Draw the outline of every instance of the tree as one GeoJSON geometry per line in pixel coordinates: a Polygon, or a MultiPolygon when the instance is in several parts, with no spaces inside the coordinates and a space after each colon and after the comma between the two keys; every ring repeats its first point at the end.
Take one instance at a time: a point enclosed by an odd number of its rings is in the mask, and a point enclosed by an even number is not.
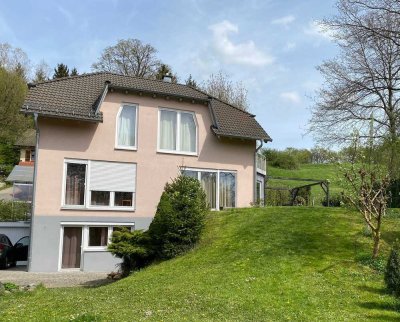
{"type": "Polygon", "coordinates": [[[75,76],[79,75],[79,74],[76,68],[74,67],[71,71],[70,76],[75,76]]]}
{"type": "Polygon", "coordinates": [[[340,50],[339,57],[325,62],[318,68],[325,80],[325,85],[318,91],[310,122],[310,131],[314,133],[318,141],[326,144],[351,142],[353,130],[357,128],[361,140],[386,141],[390,151],[387,163],[391,178],[396,176],[397,167],[396,162],[398,150],[398,140],[400,124],[400,46],[393,39],[393,35],[400,35],[399,1],[351,0],[338,0],[338,15],[322,22],[322,27],[330,32],[340,50]],[[377,3],[382,4],[382,8],[374,7],[377,3]]]}
{"type": "Polygon", "coordinates": [[[28,128],[32,126],[32,122],[31,118],[26,118],[20,113],[20,109],[23,104],[27,90],[27,86],[23,79],[13,72],[10,72],[0,67],[0,116],[1,114],[0,123],[0,144],[12,144],[19,135],[28,128]]]}
{"type": "Polygon", "coordinates": [[[36,65],[35,69],[33,82],[35,83],[42,82],[46,81],[50,79],[51,68],[48,65],[43,59],[38,65],[36,65]]]}
{"type": "Polygon", "coordinates": [[[92,65],[92,69],[95,71],[104,71],[133,76],[148,78],[154,78],[161,63],[156,56],[157,51],[151,44],[143,44],[139,39],[127,39],[125,40],[119,40],[116,45],[110,46],[105,48],[97,62],[92,65]]]}
{"type": "Polygon", "coordinates": [[[360,145],[358,138],[354,138],[353,147],[354,154],[350,166],[343,166],[342,170],[344,178],[343,186],[345,190],[343,197],[346,202],[357,210],[362,216],[369,229],[371,230],[373,238],[373,247],[372,258],[377,258],[380,248],[381,232],[382,222],[385,216],[389,198],[389,191],[390,179],[387,171],[378,164],[373,162],[360,162],[359,160],[367,160],[363,154],[364,149],[359,149],[360,145]]]}
{"type": "Polygon", "coordinates": [[[226,102],[246,111],[250,108],[247,100],[247,90],[244,86],[242,82],[235,83],[230,80],[228,75],[220,71],[216,75],[213,74],[199,87],[204,91],[210,95],[226,102]]]}
{"type": "Polygon", "coordinates": [[[193,79],[191,73],[188,78],[185,80],[185,84],[190,87],[194,88],[198,88],[198,86],[197,82],[193,79]]]}
{"type": "Polygon", "coordinates": [[[13,48],[10,44],[6,43],[0,43],[0,67],[1,67],[8,71],[17,73],[20,77],[26,81],[28,79],[30,72],[30,61],[26,53],[22,49],[18,48],[13,48]]]}
{"type": "Polygon", "coordinates": [[[53,79],[61,78],[64,77],[68,77],[69,75],[69,69],[66,64],[61,63],[59,64],[57,64],[57,66],[54,70],[53,79]]]}
{"type": "Polygon", "coordinates": [[[155,73],[155,78],[159,80],[162,80],[166,75],[171,77],[171,82],[173,83],[177,83],[178,80],[177,75],[172,73],[172,70],[170,66],[166,64],[161,64],[158,68],[156,74],[155,73]]]}

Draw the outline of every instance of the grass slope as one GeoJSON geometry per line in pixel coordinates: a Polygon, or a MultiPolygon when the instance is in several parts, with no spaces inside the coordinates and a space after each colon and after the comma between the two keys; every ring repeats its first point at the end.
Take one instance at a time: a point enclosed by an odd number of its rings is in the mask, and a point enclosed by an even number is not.
{"type": "MultiPolygon", "coordinates": [[[[195,250],[179,258],[158,264],[136,273],[132,276],[113,284],[96,288],[40,289],[32,294],[20,294],[0,298],[0,320],[5,321],[129,321],[140,320],[169,321],[198,320],[211,321],[284,321],[288,320],[303,321],[354,321],[377,320],[394,321],[400,319],[399,305],[396,299],[384,292],[383,275],[361,264],[354,259],[370,251],[370,240],[362,235],[362,224],[357,215],[341,209],[275,207],[269,208],[240,209],[209,214],[207,227],[200,244],[195,250]]],[[[392,239],[400,232],[400,219],[390,219],[385,226],[384,239],[392,239]]]]}

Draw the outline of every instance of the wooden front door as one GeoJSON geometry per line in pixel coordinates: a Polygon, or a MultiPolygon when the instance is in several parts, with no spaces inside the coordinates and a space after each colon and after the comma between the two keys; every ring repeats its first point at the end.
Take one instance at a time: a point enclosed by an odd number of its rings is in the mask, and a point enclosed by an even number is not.
{"type": "Polygon", "coordinates": [[[63,239],[62,260],[62,269],[75,268],[80,268],[81,262],[81,254],[82,232],[82,227],[64,227],[63,231],[64,231],[63,239]]]}

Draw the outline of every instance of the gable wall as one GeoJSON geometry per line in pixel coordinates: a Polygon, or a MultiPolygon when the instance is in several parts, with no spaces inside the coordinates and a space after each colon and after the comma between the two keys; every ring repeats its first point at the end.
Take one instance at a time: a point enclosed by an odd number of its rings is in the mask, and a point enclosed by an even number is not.
{"type": "Polygon", "coordinates": [[[248,207],[253,198],[253,177],[255,142],[239,140],[219,139],[212,134],[210,129],[211,121],[208,106],[188,103],[181,103],[173,100],[157,99],[117,93],[108,93],[101,107],[104,123],[96,124],[85,122],[39,118],[40,137],[38,163],[36,205],[35,214],[42,216],[88,216],[149,217],[153,216],[165,183],[177,175],[179,166],[216,169],[237,171],[237,207],[248,207]],[[62,210],[61,205],[63,178],[63,164],[64,158],[132,162],[137,162],[136,207],[135,212],[79,210],[62,210]],[[157,153],[157,141],[158,111],[159,107],[180,109],[194,112],[197,120],[199,134],[198,141],[198,156],[192,156],[157,153]],[[122,102],[138,104],[138,124],[137,151],[115,150],[115,139],[116,116],[122,102]]]}

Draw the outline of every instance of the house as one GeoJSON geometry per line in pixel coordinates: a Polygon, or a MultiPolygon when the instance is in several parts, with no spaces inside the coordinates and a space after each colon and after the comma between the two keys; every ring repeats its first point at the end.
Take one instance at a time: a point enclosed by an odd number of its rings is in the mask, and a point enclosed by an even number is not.
{"type": "Polygon", "coordinates": [[[28,129],[17,139],[15,145],[20,151],[20,159],[18,165],[15,166],[9,175],[6,179],[6,181],[13,183],[13,192],[12,196],[14,201],[32,202],[32,197],[33,175],[35,155],[36,135],[36,131],[33,129],[28,129]]]}
{"type": "Polygon", "coordinates": [[[210,207],[215,210],[233,207],[245,207],[262,198],[265,167],[257,171],[257,152],[264,143],[272,140],[251,114],[212,97],[191,87],[166,81],[151,80],[107,73],[95,73],[58,79],[32,85],[22,109],[23,113],[34,115],[37,132],[31,241],[28,265],[30,271],[56,271],[63,270],[108,271],[113,270],[118,262],[106,249],[111,233],[120,226],[126,226],[132,229],[147,229],[152,219],[165,184],[180,172],[198,178],[205,190],[210,207]]]}

